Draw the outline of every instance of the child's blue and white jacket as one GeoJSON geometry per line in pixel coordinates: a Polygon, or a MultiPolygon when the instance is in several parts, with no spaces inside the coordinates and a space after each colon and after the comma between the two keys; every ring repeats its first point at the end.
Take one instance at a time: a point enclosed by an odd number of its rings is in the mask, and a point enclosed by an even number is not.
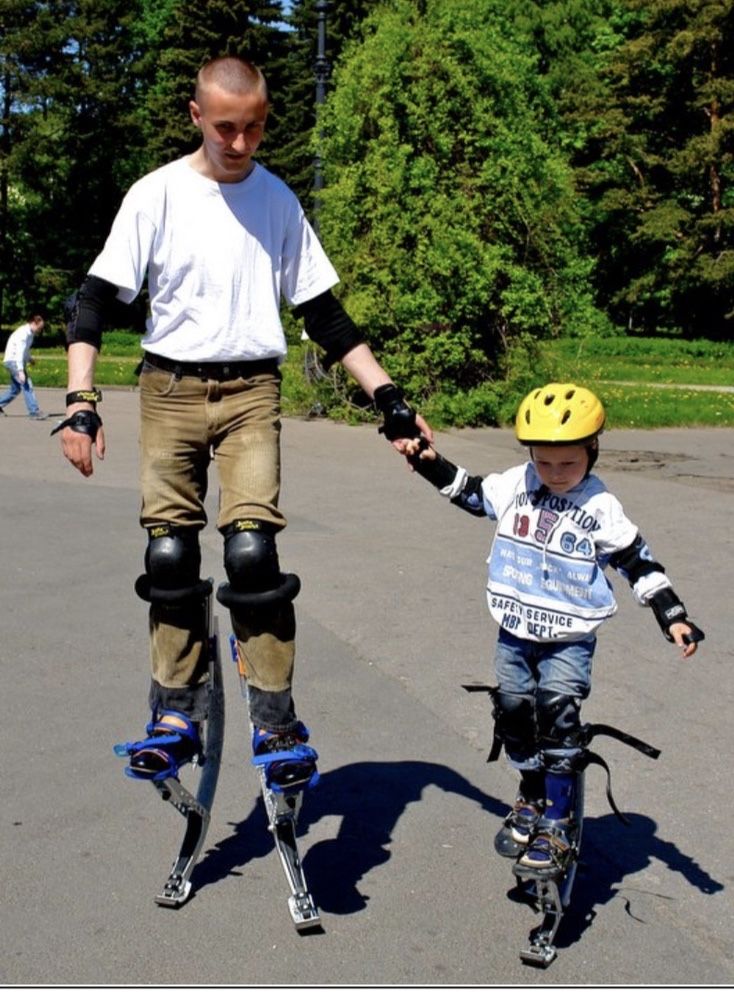
{"type": "Polygon", "coordinates": [[[490,612],[500,626],[519,638],[543,642],[579,640],[592,633],[618,609],[611,586],[603,571],[613,557],[638,542],[637,557],[650,564],[650,571],[638,576],[632,587],[638,602],[646,605],[651,597],[671,584],[619,502],[598,477],[590,475],[571,491],[556,495],[541,483],[532,461],[480,480],[459,467],[453,483],[440,489],[442,494],[472,514],[484,513],[498,524],[488,561],[487,599],[490,612]]]}

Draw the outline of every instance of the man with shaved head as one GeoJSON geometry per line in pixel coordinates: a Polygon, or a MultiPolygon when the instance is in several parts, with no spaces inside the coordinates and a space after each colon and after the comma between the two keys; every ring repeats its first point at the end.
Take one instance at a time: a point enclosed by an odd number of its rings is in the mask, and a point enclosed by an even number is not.
{"type": "Polygon", "coordinates": [[[173,774],[200,751],[199,727],[207,712],[206,583],[200,579],[199,534],[206,524],[205,502],[209,463],[215,461],[220,485],[217,527],[223,538],[226,579],[216,596],[230,611],[240,657],[246,667],[255,759],[262,757],[270,787],[304,787],[316,779],[316,756],[292,699],[297,576],[281,573],[275,539],[287,522],[278,505],[280,485],[280,365],[287,351],[280,315],[281,300],[296,310],[310,337],[325,349],[325,365],[340,361],[381,410],[385,434],[401,452],[420,429],[430,439],[431,431],[407,404],[331,291],[339,279],[291,189],[253,159],[263,137],[270,105],[262,71],[244,59],[228,56],[209,61],[198,73],[189,115],[202,136],[198,150],[143,177],[127,192],[105,245],[82,285],[69,329],[67,416],[59,427],[64,455],[85,477],[93,474],[93,456],[104,458],[105,437],[97,407],[102,395],[94,388],[95,365],[105,321],[116,298],[128,304],[138,295],[146,278],[150,301],[140,382],[142,526],[148,533],[144,573],[135,584],[138,595],[148,602],[152,673],[148,738],[131,745],[128,775],[146,780],[173,774]]]}
{"type": "Polygon", "coordinates": [[[251,62],[233,56],[224,56],[210,61],[200,68],[196,78],[195,87],[195,100],[199,102],[203,90],[210,86],[218,86],[223,90],[233,94],[244,94],[256,90],[262,93],[267,98],[267,84],[264,76],[260,69],[251,62]]]}

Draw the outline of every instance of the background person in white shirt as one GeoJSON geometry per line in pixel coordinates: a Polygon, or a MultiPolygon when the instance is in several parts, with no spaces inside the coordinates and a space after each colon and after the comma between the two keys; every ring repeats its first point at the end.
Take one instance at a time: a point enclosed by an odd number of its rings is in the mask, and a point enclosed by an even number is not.
{"type": "Polygon", "coordinates": [[[44,420],[48,416],[41,411],[35,395],[33,384],[28,371],[28,366],[33,363],[31,349],[35,336],[41,333],[44,327],[44,320],[41,315],[33,314],[27,322],[16,329],[8,338],[4,356],[4,364],[10,375],[10,386],[0,398],[0,415],[8,404],[22,392],[29,416],[33,419],[44,420]]]}

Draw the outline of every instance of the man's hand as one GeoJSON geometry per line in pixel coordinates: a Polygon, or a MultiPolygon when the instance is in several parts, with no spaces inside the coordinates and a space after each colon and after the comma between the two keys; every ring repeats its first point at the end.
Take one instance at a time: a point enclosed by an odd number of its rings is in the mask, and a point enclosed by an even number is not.
{"type": "Polygon", "coordinates": [[[360,343],[355,346],[340,359],[343,366],[373,400],[376,408],[382,413],[384,420],[379,429],[400,453],[405,454],[409,442],[424,436],[429,443],[433,443],[433,432],[427,422],[406,403],[402,390],[391,382],[390,377],[378,362],[366,343],[360,343]]]}
{"type": "Polygon", "coordinates": [[[93,447],[99,460],[103,460],[105,453],[105,438],[101,419],[93,409],[70,408],[70,415],[51,434],[61,431],[61,443],[64,456],[85,477],[91,476],[94,470],[92,457],[93,447]]]}
{"type": "Polygon", "coordinates": [[[94,442],[87,434],[75,432],[70,428],[64,428],[61,439],[63,454],[83,476],[88,477],[92,475],[94,470],[92,456],[93,446],[98,460],[103,460],[105,452],[105,442],[104,431],[100,429],[94,442]]]}
{"type": "Polygon", "coordinates": [[[374,393],[374,403],[383,415],[384,421],[379,429],[401,454],[408,454],[412,447],[411,443],[423,437],[430,443],[433,439],[433,432],[423,417],[417,414],[406,402],[402,390],[390,382],[377,388],[374,393]]]}
{"type": "Polygon", "coordinates": [[[68,362],[68,383],[66,419],[51,432],[61,432],[61,443],[64,456],[84,477],[93,475],[93,444],[98,459],[103,461],[105,454],[105,438],[101,419],[96,411],[96,404],[101,401],[101,393],[94,388],[94,374],[98,351],[95,346],[84,341],[69,343],[67,358],[68,362]]]}

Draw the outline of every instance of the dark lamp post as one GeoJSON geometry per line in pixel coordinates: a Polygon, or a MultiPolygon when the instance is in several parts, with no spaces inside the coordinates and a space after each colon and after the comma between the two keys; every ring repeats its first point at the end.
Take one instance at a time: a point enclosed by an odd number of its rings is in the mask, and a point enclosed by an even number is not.
{"type": "MultiPolygon", "coordinates": [[[[320,106],[324,103],[326,83],[328,77],[329,65],[325,55],[326,45],[326,13],[329,5],[327,0],[317,0],[316,4],[318,33],[317,38],[317,53],[314,68],[316,88],[315,93],[315,101],[317,116],[320,106]]],[[[321,137],[320,135],[314,163],[314,190],[315,194],[314,211],[314,221],[318,230],[319,201],[318,192],[323,188],[323,182],[321,152],[321,137]]]]}

